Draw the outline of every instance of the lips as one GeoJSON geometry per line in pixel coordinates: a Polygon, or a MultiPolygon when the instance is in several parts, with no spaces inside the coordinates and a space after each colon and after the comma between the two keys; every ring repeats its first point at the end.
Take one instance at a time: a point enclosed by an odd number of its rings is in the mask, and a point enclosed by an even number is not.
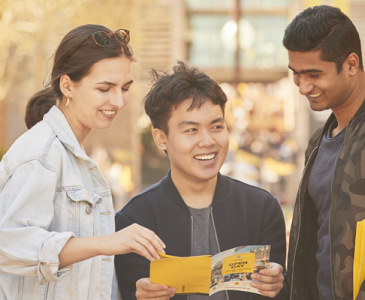
{"type": "Polygon", "coordinates": [[[107,118],[112,119],[116,116],[116,112],[118,111],[114,110],[100,110],[101,113],[107,118]]]}
{"type": "Polygon", "coordinates": [[[116,113],[116,111],[112,110],[102,110],[103,113],[109,115],[115,115],[116,113]]]}
{"type": "Polygon", "coordinates": [[[212,154],[198,155],[194,156],[194,159],[205,162],[212,161],[216,156],[216,154],[214,153],[212,154]]]}
{"type": "Polygon", "coordinates": [[[320,93],[310,94],[309,93],[309,97],[313,98],[317,98],[323,94],[323,92],[318,92],[320,93]]]}

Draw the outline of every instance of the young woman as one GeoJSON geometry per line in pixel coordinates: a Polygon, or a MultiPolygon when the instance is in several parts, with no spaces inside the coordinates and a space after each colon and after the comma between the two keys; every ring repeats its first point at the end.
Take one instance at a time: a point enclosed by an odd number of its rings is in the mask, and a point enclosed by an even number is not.
{"type": "Polygon", "coordinates": [[[97,165],[84,152],[83,143],[91,129],[108,129],[119,112],[129,101],[129,89],[132,83],[131,66],[133,56],[128,44],[130,38],[128,30],[120,29],[113,32],[106,27],[95,25],[84,25],[73,30],[64,37],[55,54],[50,86],[34,95],[27,104],[25,121],[29,130],[13,144],[0,163],[0,299],[110,299],[118,296],[114,267],[114,255],[135,252],[149,259],[158,258],[157,250],[163,252],[164,244],[152,231],[135,224],[115,233],[114,214],[110,190],[97,165]]]}

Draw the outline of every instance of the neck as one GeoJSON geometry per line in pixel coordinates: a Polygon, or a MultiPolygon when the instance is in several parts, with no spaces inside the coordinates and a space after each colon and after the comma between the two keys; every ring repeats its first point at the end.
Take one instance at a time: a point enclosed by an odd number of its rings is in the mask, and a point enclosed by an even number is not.
{"type": "Polygon", "coordinates": [[[171,168],[171,174],[172,180],[182,198],[187,206],[194,208],[203,208],[207,207],[212,203],[216,187],[217,181],[217,175],[209,180],[200,181],[195,178],[190,177],[186,176],[182,176],[171,168]]]}
{"type": "Polygon", "coordinates": [[[365,99],[365,90],[363,87],[365,84],[365,76],[364,72],[363,75],[359,79],[359,83],[355,87],[349,96],[347,101],[341,107],[332,108],[332,111],[336,118],[339,125],[332,131],[332,136],[336,135],[344,129],[347,125],[350,119],[353,118],[365,99]]]}
{"type": "Polygon", "coordinates": [[[73,122],[73,115],[69,108],[66,109],[64,104],[63,101],[59,104],[59,108],[65,116],[65,117],[69,124],[80,146],[82,150],[84,150],[83,143],[90,131],[91,130],[86,130],[80,126],[77,125],[76,122],[73,122]]]}

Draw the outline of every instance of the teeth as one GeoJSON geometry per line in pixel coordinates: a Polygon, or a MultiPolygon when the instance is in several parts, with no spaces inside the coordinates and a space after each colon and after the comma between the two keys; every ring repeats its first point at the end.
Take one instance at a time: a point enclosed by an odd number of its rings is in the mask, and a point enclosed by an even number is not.
{"type": "Polygon", "coordinates": [[[102,112],[108,115],[113,115],[117,112],[115,111],[107,111],[103,110],[102,112]]]}
{"type": "Polygon", "coordinates": [[[212,155],[200,155],[194,156],[194,158],[200,160],[205,160],[203,161],[207,160],[211,160],[217,155],[213,154],[210,154],[212,155]]]}
{"type": "Polygon", "coordinates": [[[324,92],[320,92],[316,94],[308,95],[311,97],[318,97],[319,96],[324,92]]]}

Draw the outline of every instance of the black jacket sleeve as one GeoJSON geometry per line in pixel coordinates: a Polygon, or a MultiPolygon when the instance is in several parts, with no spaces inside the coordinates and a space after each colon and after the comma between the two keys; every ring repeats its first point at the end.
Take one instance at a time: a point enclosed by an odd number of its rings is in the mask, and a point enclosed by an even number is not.
{"type": "MultiPolygon", "coordinates": [[[[132,300],[136,299],[135,292],[136,294],[136,282],[141,278],[145,278],[149,277],[149,261],[145,258],[137,254],[133,253],[118,255],[115,256],[115,264],[120,293],[123,300],[132,300]]],[[[115,219],[116,223],[116,231],[123,229],[134,223],[121,212],[118,212],[115,219]]]]}
{"type": "MultiPolygon", "coordinates": [[[[286,254],[286,236],[285,223],[282,210],[276,198],[274,201],[269,201],[265,207],[264,216],[260,233],[260,245],[271,245],[270,254],[270,262],[274,262],[280,264],[283,268],[283,274],[285,278],[283,287],[279,294],[274,298],[270,299],[284,300],[289,299],[289,295],[288,288],[286,282],[286,270],[285,266],[286,254]]],[[[266,297],[255,294],[251,294],[251,298],[256,300],[260,299],[269,299],[266,297]]]]}

